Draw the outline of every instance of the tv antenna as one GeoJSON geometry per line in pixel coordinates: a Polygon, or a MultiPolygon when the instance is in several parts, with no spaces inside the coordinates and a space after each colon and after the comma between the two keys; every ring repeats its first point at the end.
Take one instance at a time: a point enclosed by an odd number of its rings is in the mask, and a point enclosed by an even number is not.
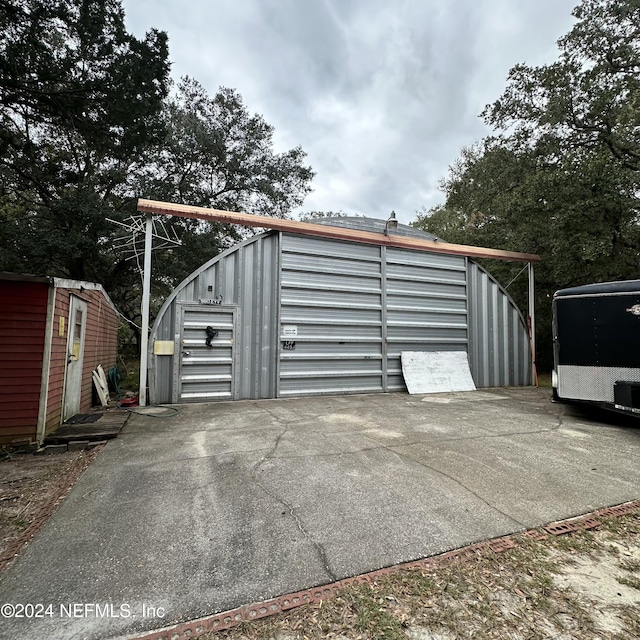
{"type": "Polygon", "coordinates": [[[142,317],[141,338],[141,351],[139,401],[139,406],[144,407],[147,403],[147,376],[150,296],[151,286],[151,254],[153,250],[167,249],[183,245],[175,230],[171,227],[167,228],[163,220],[153,218],[152,214],[148,213],[144,216],[131,216],[122,222],[107,218],[105,219],[123,229],[122,235],[116,237],[112,245],[114,250],[124,256],[125,260],[135,259],[142,281],[142,296],[141,313],[142,317]],[[140,263],[141,255],[143,259],[143,267],[140,263]]]}
{"type": "MultiPolygon", "coordinates": [[[[106,218],[107,221],[117,226],[122,230],[121,234],[116,236],[111,247],[118,253],[123,256],[125,261],[135,260],[142,278],[143,272],[141,261],[145,251],[145,238],[147,230],[145,216],[131,216],[122,221],[106,218]]],[[[151,218],[151,250],[170,249],[183,245],[174,227],[166,227],[164,220],[151,218]]]]}

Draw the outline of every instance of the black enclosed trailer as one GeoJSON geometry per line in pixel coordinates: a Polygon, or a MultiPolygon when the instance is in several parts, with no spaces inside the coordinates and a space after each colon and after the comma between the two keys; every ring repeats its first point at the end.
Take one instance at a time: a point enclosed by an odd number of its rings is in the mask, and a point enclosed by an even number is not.
{"type": "Polygon", "coordinates": [[[640,280],[593,284],[559,290],[555,293],[553,303],[554,371],[553,379],[554,395],[557,399],[595,403],[606,408],[640,414],[640,280]]]}

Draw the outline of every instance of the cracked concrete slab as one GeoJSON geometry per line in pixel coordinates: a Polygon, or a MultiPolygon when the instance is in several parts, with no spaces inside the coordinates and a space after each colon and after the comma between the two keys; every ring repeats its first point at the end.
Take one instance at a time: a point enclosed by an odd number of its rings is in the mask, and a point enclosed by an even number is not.
{"type": "Polygon", "coordinates": [[[0,602],[52,604],[52,617],[0,620],[4,637],[120,638],[429,555],[640,497],[640,428],[608,416],[551,403],[548,391],[531,389],[500,389],[422,397],[397,394],[292,399],[180,406],[174,418],[133,415],[120,438],[109,443],[38,536],[0,577],[0,602]],[[65,615],[71,603],[82,605],[78,615],[65,615]]]}

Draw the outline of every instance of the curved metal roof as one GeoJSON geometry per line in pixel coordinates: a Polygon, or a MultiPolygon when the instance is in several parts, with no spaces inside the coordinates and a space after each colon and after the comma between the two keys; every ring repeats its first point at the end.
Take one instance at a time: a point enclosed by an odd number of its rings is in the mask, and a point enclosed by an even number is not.
{"type": "MultiPolygon", "coordinates": [[[[330,216],[325,218],[313,219],[314,223],[334,226],[362,231],[378,233],[384,233],[386,221],[367,217],[357,216],[349,216],[345,217],[337,216],[330,216]]],[[[406,237],[419,238],[434,241],[440,241],[439,237],[409,225],[398,223],[397,227],[390,232],[396,235],[406,237]]]]}

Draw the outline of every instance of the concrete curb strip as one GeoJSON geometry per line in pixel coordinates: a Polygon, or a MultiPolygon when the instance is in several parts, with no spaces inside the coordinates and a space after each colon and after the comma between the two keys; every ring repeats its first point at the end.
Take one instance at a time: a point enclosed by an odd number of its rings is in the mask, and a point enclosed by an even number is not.
{"type": "Polygon", "coordinates": [[[550,534],[556,536],[595,528],[601,524],[597,517],[618,517],[640,511],[640,499],[611,507],[598,510],[590,514],[549,524],[539,529],[534,529],[511,536],[505,536],[472,545],[431,557],[385,568],[318,587],[247,605],[192,621],[179,624],[141,635],[128,636],[127,640],[182,640],[193,639],[205,633],[230,629],[245,621],[255,620],[332,597],[343,588],[353,584],[374,582],[378,578],[393,572],[409,569],[435,567],[447,561],[468,559],[488,552],[497,553],[518,547],[517,537],[539,541],[545,540],[550,534]]]}

